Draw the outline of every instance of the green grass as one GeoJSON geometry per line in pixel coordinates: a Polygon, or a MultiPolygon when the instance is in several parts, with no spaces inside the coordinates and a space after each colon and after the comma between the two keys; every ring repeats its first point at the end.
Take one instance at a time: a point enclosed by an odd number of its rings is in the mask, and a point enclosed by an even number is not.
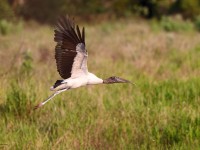
{"type": "Polygon", "coordinates": [[[4,36],[12,33],[20,32],[22,30],[23,26],[23,22],[21,21],[13,23],[5,20],[4,19],[0,19],[0,35],[4,36]]]}
{"type": "Polygon", "coordinates": [[[197,31],[198,29],[198,17],[194,23],[188,20],[184,21],[181,17],[182,16],[173,17],[175,18],[171,17],[167,17],[163,16],[160,21],[155,21],[154,19],[151,23],[152,29],[156,31],[159,31],[161,29],[168,32],[190,32],[194,30],[196,26],[197,31]]]}
{"type": "Polygon", "coordinates": [[[146,22],[126,20],[122,22],[107,22],[102,24],[90,26],[86,24],[86,40],[89,53],[89,60],[88,65],[90,71],[103,78],[114,75],[128,79],[135,83],[135,86],[127,84],[106,85],[90,86],[65,92],[57,96],[51,101],[43,107],[35,111],[33,109],[36,104],[44,100],[52,93],[48,89],[59,77],[55,67],[53,33],[53,29],[46,26],[39,26],[35,25],[13,35],[9,35],[0,37],[0,51],[1,74],[0,93],[0,149],[200,149],[200,80],[199,75],[200,59],[199,61],[200,54],[199,47],[200,37],[199,33],[193,32],[170,33],[163,31],[153,32],[146,22]],[[9,70],[10,66],[12,66],[8,74],[3,74],[9,70]],[[12,56],[16,58],[13,65],[12,56]]]}

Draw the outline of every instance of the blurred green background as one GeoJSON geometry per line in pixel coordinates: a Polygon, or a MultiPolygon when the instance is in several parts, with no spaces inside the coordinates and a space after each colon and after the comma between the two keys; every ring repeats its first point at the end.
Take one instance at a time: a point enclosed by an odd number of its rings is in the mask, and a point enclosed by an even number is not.
{"type": "Polygon", "coordinates": [[[95,0],[0,0],[0,149],[100,149],[157,149],[200,149],[200,31],[200,0],[194,0],[103,0],[99,1],[95,0]],[[58,17],[67,14],[71,15],[80,27],[86,27],[86,44],[89,54],[88,67],[91,72],[103,79],[113,75],[125,78],[135,83],[137,85],[120,84],[89,86],[65,92],[57,96],[42,108],[34,111],[34,106],[52,94],[49,88],[60,77],[57,71],[54,56],[54,49],[56,44],[53,40],[54,36],[54,25],[58,17]]]}
{"type": "Polygon", "coordinates": [[[76,16],[80,16],[85,19],[99,15],[105,15],[114,17],[118,18],[118,17],[139,16],[147,18],[160,18],[167,15],[181,14],[184,18],[195,19],[200,13],[200,0],[167,0],[169,1],[151,0],[108,0],[110,1],[102,0],[101,1],[95,0],[46,0],[41,1],[39,0],[1,0],[0,5],[0,19],[6,19],[11,20],[16,17],[21,17],[25,19],[34,19],[40,22],[50,22],[55,21],[58,15],[69,13],[68,14],[76,16]]]}

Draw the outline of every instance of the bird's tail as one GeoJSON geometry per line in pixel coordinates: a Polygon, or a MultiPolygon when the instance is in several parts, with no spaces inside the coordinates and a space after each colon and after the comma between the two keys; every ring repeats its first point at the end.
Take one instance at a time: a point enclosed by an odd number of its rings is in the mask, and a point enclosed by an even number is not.
{"type": "Polygon", "coordinates": [[[54,91],[54,89],[60,85],[61,85],[63,80],[57,80],[52,87],[49,88],[51,89],[49,90],[54,91]]]}

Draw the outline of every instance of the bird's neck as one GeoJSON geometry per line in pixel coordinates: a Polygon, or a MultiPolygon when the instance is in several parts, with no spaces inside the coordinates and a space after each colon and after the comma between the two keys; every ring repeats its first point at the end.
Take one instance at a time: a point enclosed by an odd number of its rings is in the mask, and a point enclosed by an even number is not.
{"type": "Polygon", "coordinates": [[[103,84],[112,84],[106,79],[104,79],[103,82],[103,84]]]}
{"type": "Polygon", "coordinates": [[[110,79],[109,81],[109,77],[108,79],[104,79],[103,82],[103,84],[113,84],[114,82],[113,83],[110,79]]]}
{"type": "Polygon", "coordinates": [[[89,73],[88,80],[88,84],[87,82],[88,85],[97,84],[102,84],[103,82],[103,80],[102,79],[97,77],[97,76],[92,73],[89,73]]]}

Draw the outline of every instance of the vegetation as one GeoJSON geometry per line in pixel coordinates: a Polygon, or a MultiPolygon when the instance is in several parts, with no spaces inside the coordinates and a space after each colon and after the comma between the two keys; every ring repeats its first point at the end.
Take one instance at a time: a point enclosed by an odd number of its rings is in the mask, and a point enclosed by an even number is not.
{"type": "Polygon", "coordinates": [[[12,8],[9,4],[7,0],[1,0],[0,3],[0,20],[5,19],[9,19],[7,20],[13,19],[14,15],[14,12],[12,8]]]}
{"type": "Polygon", "coordinates": [[[198,16],[197,18],[196,16],[195,22],[195,26],[198,31],[200,31],[200,16],[198,16]]]}
{"type": "Polygon", "coordinates": [[[198,16],[200,15],[200,4],[199,0],[176,0],[172,1],[148,0],[111,0],[107,1],[91,0],[58,0],[60,1],[52,0],[20,0],[22,1],[14,0],[1,0],[0,5],[0,19],[13,19],[16,17],[22,17],[29,20],[33,19],[43,23],[53,23],[58,16],[62,15],[67,13],[71,15],[80,16],[85,19],[89,20],[91,18],[96,18],[96,16],[100,16],[100,20],[105,19],[124,17],[128,16],[140,16],[148,18],[156,18],[160,19],[164,16],[170,16],[176,14],[181,14],[185,18],[194,20],[198,16]]]}
{"type": "Polygon", "coordinates": [[[9,34],[13,33],[11,34],[18,32],[20,32],[22,30],[23,26],[23,22],[21,21],[13,23],[15,22],[12,22],[8,21],[4,19],[0,20],[0,35],[5,35],[9,34]]]}
{"type": "MultiPolygon", "coordinates": [[[[42,108],[35,111],[33,109],[35,105],[45,99],[51,94],[49,88],[59,77],[55,66],[54,53],[53,30],[50,26],[39,25],[35,24],[13,34],[8,34],[5,36],[0,36],[0,104],[0,148],[3,149],[198,149],[200,145],[200,69],[200,37],[199,33],[192,29],[187,32],[184,29],[178,32],[170,27],[170,32],[167,32],[162,23],[154,22],[161,30],[155,32],[146,21],[136,20],[122,20],[115,22],[106,22],[96,25],[91,25],[85,24],[86,28],[86,38],[87,48],[89,52],[89,60],[88,64],[90,71],[95,73],[100,77],[104,78],[114,75],[120,76],[128,79],[134,82],[136,86],[124,84],[91,86],[74,90],[68,91],[57,96],[50,102],[42,108]]],[[[163,20],[164,24],[169,21],[163,20]]]]}
{"type": "Polygon", "coordinates": [[[163,16],[160,21],[156,20],[152,20],[151,23],[152,27],[155,31],[159,30],[163,30],[169,32],[184,32],[188,31],[188,32],[192,31],[196,29],[199,30],[198,27],[199,27],[198,22],[198,17],[195,22],[195,23],[192,22],[188,20],[187,21],[183,20],[181,16],[168,17],[164,16],[163,16]]]}

